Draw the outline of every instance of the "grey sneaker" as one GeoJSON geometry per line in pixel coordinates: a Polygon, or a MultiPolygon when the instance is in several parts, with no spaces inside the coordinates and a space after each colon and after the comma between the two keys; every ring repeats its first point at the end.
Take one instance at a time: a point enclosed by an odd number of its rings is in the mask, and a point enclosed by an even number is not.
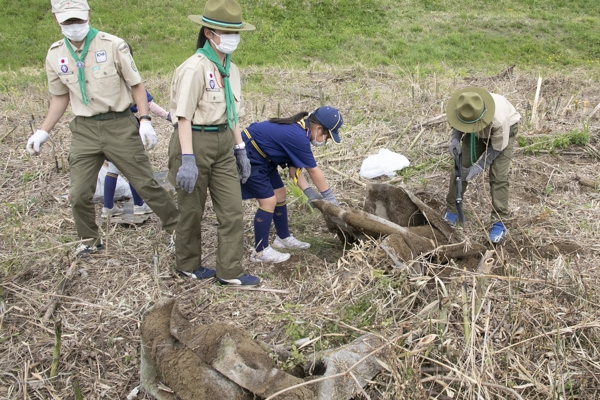
{"type": "Polygon", "coordinates": [[[73,252],[73,256],[78,257],[84,257],[102,250],[104,250],[105,247],[102,242],[100,242],[95,245],[87,245],[83,243],[78,246],[73,252]]]}
{"type": "Polygon", "coordinates": [[[114,206],[110,208],[103,207],[101,216],[102,218],[106,218],[109,216],[113,216],[122,215],[124,212],[123,208],[116,205],[112,205],[114,206]]]}
{"type": "Polygon", "coordinates": [[[153,212],[151,208],[146,204],[148,203],[145,203],[140,206],[134,205],[133,209],[133,213],[136,215],[139,215],[151,213],[153,212]]]}
{"type": "Polygon", "coordinates": [[[282,239],[277,236],[271,245],[272,247],[280,249],[305,249],[310,248],[310,244],[306,242],[302,242],[290,235],[288,238],[282,239]]]}
{"type": "Polygon", "coordinates": [[[285,261],[289,259],[291,255],[287,253],[281,253],[274,249],[270,245],[258,253],[254,251],[250,258],[250,262],[261,262],[276,263],[280,263],[285,261]]]}

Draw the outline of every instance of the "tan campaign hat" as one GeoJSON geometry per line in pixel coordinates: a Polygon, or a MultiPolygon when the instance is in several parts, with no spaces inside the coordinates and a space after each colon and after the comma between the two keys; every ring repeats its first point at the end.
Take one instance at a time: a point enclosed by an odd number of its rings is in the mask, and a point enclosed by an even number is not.
{"type": "Polygon", "coordinates": [[[454,93],[448,102],[446,109],[446,114],[448,121],[452,127],[461,132],[468,133],[474,133],[482,130],[493,121],[495,110],[495,103],[491,94],[484,89],[476,87],[466,87],[454,93]]]}
{"type": "Polygon", "coordinates": [[[208,0],[205,6],[203,15],[189,15],[188,18],[193,21],[205,27],[225,31],[250,31],[255,30],[255,26],[242,21],[242,14],[240,5],[234,0],[208,0]]]}
{"type": "Polygon", "coordinates": [[[88,20],[89,12],[90,8],[86,0],[51,0],[52,10],[58,22],[61,23],[69,19],[79,19],[84,21],[88,20]]]}

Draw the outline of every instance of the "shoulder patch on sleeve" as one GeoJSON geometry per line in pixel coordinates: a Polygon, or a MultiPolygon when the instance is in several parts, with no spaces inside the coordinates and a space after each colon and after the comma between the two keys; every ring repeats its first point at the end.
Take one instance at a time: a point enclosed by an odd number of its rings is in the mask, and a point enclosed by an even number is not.
{"type": "Polygon", "coordinates": [[[128,44],[124,41],[118,45],[118,51],[123,54],[128,54],[130,53],[130,49],[128,44]]]}

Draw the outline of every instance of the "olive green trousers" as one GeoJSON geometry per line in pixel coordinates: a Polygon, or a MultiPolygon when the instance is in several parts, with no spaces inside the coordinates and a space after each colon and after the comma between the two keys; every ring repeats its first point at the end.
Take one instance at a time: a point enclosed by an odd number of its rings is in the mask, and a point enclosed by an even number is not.
{"type": "Polygon", "coordinates": [[[106,158],[110,159],[133,186],[141,197],[161,220],[163,229],[169,232],[174,231],[178,223],[179,213],[172,197],[153,177],[153,171],[139,134],[137,119],[130,113],[113,113],[119,117],[107,119],[96,119],[96,117],[77,117],[70,122],[72,138],[69,156],[70,176],[71,180],[70,199],[77,235],[82,239],[91,239],[84,243],[91,245],[99,242],[98,226],[95,221],[95,207],[92,201],[95,191],[99,171],[106,158]]]}
{"type": "MultiPolygon", "coordinates": [[[[490,215],[491,221],[506,220],[509,216],[509,179],[508,179],[510,164],[513,157],[513,149],[515,140],[518,130],[518,124],[514,124],[511,128],[510,136],[507,147],[495,158],[489,168],[489,177],[490,191],[492,203],[492,210],[490,215]]],[[[454,172],[452,172],[448,192],[446,199],[447,210],[456,214],[456,204],[455,204],[457,192],[456,183],[454,172]]],[[[463,138],[461,147],[462,153],[462,166],[468,169],[471,165],[470,148],[470,134],[465,134],[463,138]]],[[[480,139],[476,138],[475,145],[475,160],[479,159],[486,150],[488,145],[492,145],[485,139],[480,139]]],[[[468,186],[467,182],[463,180],[462,185],[463,200],[468,186]]]]}
{"type": "Polygon", "coordinates": [[[181,216],[176,232],[175,244],[176,252],[176,268],[182,271],[191,272],[201,267],[202,243],[202,219],[209,190],[218,224],[217,233],[216,272],[218,277],[224,279],[235,279],[244,273],[241,261],[245,251],[243,231],[244,227],[241,189],[236,162],[233,150],[234,142],[232,130],[228,129],[221,132],[192,132],[193,149],[198,170],[198,177],[193,192],[189,193],[178,188],[176,182],[176,175],[182,163],[179,133],[176,127],[172,135],[169,146],[169,181],[177,188],[178,206],[181,216]]]}

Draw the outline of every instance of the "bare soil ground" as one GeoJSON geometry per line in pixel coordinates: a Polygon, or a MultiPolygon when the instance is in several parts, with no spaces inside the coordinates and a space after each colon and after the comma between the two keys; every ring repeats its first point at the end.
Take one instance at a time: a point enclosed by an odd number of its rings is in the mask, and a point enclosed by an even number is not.
{"type": "MultiPolygon", "coordinates": [[[[60,121],[40,157],[30,157],[24,148],[27,138],[45,115],[48,97],[44,87],[30,87],[0,95],[0,226],[0,254],[4,310],[0,317],[0,398],[72,399],[78,385],[85,398],[124,398],[139,382],[140,323],[145,312],[161,297],[176,297],[184,314],[195,325],[224,322],[247,331],[254,339],[273,345],[290,345],[305,336],[316,340],[278,363],[282,368],[302,376],[299,364],[311,358],[313,351],[347,343],[366,331],[379,335],[389,344],[377,355],[385,370],[354,398],[387,399],[563,398],[592,399],[600,397],[600,350],[599,192],[581,182],[599,183],[600,169],[598,162],[600,112],[588,118],[600,98],[600,85],[583,71],[544,78],[535,114],[532,119],[538,77],[517,71],[497,77],[474,76],[442,79],[401,70],[332,69],[322,67],[308,71],[245,68],[246,110],[242,123],[312,110],[324,103],[341,109],[345,120],[341,145],[316,150],[317,158],[343,207],[363,209],[365,180],[357,176],[362,160],[384,147],[408,156],[412,167],[403,177],[374,179],[404,186],[441,214],[452,165],[447,153],[448,127],[445,121],[423,124],[443,113],[445,102],[456,89],[473,84],[507,96],[523,116],[520,136],[534,138],[587,129],[592,140],[586,145],[533,153],[517,147],[511,170],[511,216],[508,239],[495,249],[495,269],[484,277],[450,262],[438,265],[425,256],[414,259],[425,273],[419,276],[397,267],[375,239],[345,245],[328,231],[319,213],[311,211],[302,199],[288,196],[292,234],[313,244],[309,251],[295,252],[288,262],[275,265],[252,264],[247,260],[253,242],[252,219],[256,204],[245,201],[246,243],[245,267],[263,278],[261,290],[248,291],[181,279],[173,273],[174,256],[166,250],[168,239],[156,217],[139,226],[112,225],[98,218],[108,251],[79,261],[69,256],[78,241],[66,196],[69,185],[67,158],[69,146],[68,115],[60,121]],[[57,319],[62,323],[61,353],[56,381],[49,381],[57,319]]],[[[468,240],[493,248],[487,241],[490,204],[487,177],[482,174],[469,188],[464,201],[468,224],[462,232],[468,240]]],[[[166,170],[170,126],[164,121],[155,122],[160,144],[150,154],[155,170],[166,170]]],[[[204,219],[204,265],[214,266],[216,218],[209,204],[204,219]]],[[[151,78],[146,85],[159,104],[166,105],[170,78],[151,78]]]]}

